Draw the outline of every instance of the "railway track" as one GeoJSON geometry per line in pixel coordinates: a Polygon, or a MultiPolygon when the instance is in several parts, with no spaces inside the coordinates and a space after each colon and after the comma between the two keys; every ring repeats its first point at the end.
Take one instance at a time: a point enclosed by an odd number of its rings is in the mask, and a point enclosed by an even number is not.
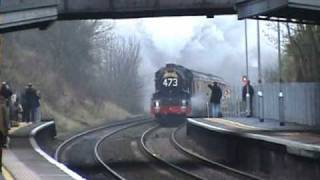
{"type": "Polygon", "coordinates": [[[234,180],[262,180],[262,178],[254,176],[254,175],[240,171],[211,160],[207,159],[196,154],[180,145],[175,138],[175,134],[178,128],[164,128],[157,126],[156,127],[150,128],[143,136],[141,140],[146,150],[149,154],[151,156],[179,171],[184,173],[196,179],[218,179],[225,180],[223,179],[234,180]],[[153,136],[163,136],[163,140],[167,138],[169,142],[161,144],[160,146],[156,143],[150,143],[147,145],[148,138],[153,136]]]}
{"type": "Polygon", "coordinates": [[[147,139],[149,135],[155,131],[155,130],[159,128],[159,126],[154,126],[156,127],[153,127],[144,132],[144,133],[142,136],[140,141],[141,141],[142,148],[148,155],[156,160],[160,161],[161,163],[165,164],[170,167],[194,179],[200,180],[204,180],[201,177],[193,173],[189,172],[186,170],[174,164],[169,162],[166,160],[162,158],[151,150],[146,144],[147,139]]]}
{"type": "MultiPolygon", "coordinates": [[[[132,118],[127,120],[115,123],[110,124],[100,127],[83,132],[71,137],[65,141],[57,148],[54,156],[56,160],[65,164],[69,165],[68,159],[70,161],[70,156],[77,155],[81,157],[72,158],[81,161],[81,160],[85,162],[89,160],[82,160],[85,158],[91,158],[91,164],[94,163],[96,164],[94,145],[98,143],[101,137],[114,131],[122,128],[141,123],[150,122],[150,118],[146,117],[138,117],[132,118]],[[90,147],[83,146],[84,142],[88,141],[90,140],[90,147]],[[80,152],[78,148],[83,148],[80,152]]],[[[87,171],[80,173],[85,175],[90,174],[90,179],[92,169],[87,171]]],[[[76,167],[71,169],[80,169],[82,168],[76,167]]],[[[106,176],[108,174],[104,172],[105,173],[101,173],[106,176]]],[[[85,170],[88,167],[84,167],[85,170]]],[[[83,163],[78,163],[81,164],[83,163]]],[[[98,168],[93,168],[96,169],[98,168]]],[[[100,167],[99,170],[100,172],[100,167]]]]}
{"type": "Polygon", "coordinates": [[[232,174],[240,179],[257,180],[265,180],[262,178],[249,173],[233,168],[223,164],[216,161],[211,160],[184,147],[177,141],[176,136],[177,133],[184,125],[181,126],[172,131],[170,141],[171,139],[172,144],[180,151],[184,153],[190,157],[194,159],[196,159],[208,164],[213,167],[220,170],[221,171],[225,172],[227,174],[232,174]]]}
{"type": "Polygon", "coordinates": [[[114,178],[122,180],[127,179],[132,179],[147,180],[151,179],[155,180],[170,179],[181,179],[190,180],[195,178],[187,176],[185,174],[178,171],[169,166],[154,160],[147,156],[146,155],[142,144],[140,144],[141,140],[141,134],[145,134],[143,133],[152,126],[154,126],[154,122],[145,126],[145,127],[137,126],[134,130],[134,126],[126,127],[119,129],[104,135],[97,144],[95,148],[96,155],[99,162],[105,167],[106,171],[111,172],[114,178]],[[135,131],[135,136],[138,138],[132,138],[131,140],[125,139],[125,140],[120,137],[127,137],[126,133],[128,134],[130,133],[126,131],[135,131]],[[113,150],[121,151],[119,147],[124,147],[121,153],[117,153],[116,158],[117,159],[113,159],[115,156],[109,154],[114,154],[113,150]],[[114,144],[114,146],[110,148],[110,144],[114,144]],[[123,144],[122,146],[118,144],[123,144]]]}
{"type": "Polygon", "coordinates": [[[99,139],[94,148],[94,150],[95,156],[98,161],[106,170],[112,174],[114,178],[121,180],[125,180],[126,179],[113,169],[107,164],[102,156],[104,152],[102,145],[106,139],[115,134],[130,128],[144,124],[149,123],[151,122],[149,121],[144,121],[146,122],[142,122],[134,123],[129,125],[123,126],[107,133],[101,138],[99,139]]]}
{"type": "Polygon", "coordinates": [[[99,164],[99,176],[87,176],[91,179],[111,178],[123,180],[126,179],[151,179],[155,180],[160,179],[195,179],[199,180],[210,179],[223,179],[232,180],[236,179],[257,180],[263,180],[251,174],[244,172],[238,170],[208,159],[184,147],[177,141],[176,136],[177,132],[182,126],[178,128],[164,128],[155,124],[148,118],[143,118],[139,117],[93,129],[76,135],[68,139],[58,147],[55,154],[55,158],[59,161],[63,161],[69,155],[76,154],[69,149],[77,144],[80,145],[87,139],[94,138],[91,142],[90,153],[96,163],[99,164]],[[174,158],[166,157],[165,153],[172,153],[178,160],[174,158]],[[117,154],[110,157],[106,157],[113,152],[117,154]],[[165,141],[166,145],[162,147],[161,141],[165,141]],[[132,138],[127,135],[131,134],[132,138]],[[122,147],[118,145],[122,143],[122,147]],[[130,165],[134,162],[134,165],[130,165]]]}
{"type": "Polygon", "coordinates": [[[61,156],[64,152],[66,148],[76,141],[82,140],[80,139],[91,134],[97,133],[97,132],[112,128],[119,127],[117,126],[122,126],[127,124],[136,123],[136,122],[150,120],[150,118],[144,117],[137,117],[135,118],[134,118],[110,124],[100,127],[92,129],[86,131],[75,135],[69,138],[59,145],[55,152],[54,158],[59,161],[60,159],[61,161],[61,156]]]}

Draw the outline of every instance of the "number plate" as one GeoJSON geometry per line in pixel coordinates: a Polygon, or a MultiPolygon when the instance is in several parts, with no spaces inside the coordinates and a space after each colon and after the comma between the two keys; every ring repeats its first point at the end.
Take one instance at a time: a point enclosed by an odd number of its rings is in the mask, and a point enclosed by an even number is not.
{"type": "Polygon", "coordinates": [[[176,78],[166,78],[164,79],[162,84],[164,85],[162,86],[169,87],[178,87],[178,79],[176,78]]]}

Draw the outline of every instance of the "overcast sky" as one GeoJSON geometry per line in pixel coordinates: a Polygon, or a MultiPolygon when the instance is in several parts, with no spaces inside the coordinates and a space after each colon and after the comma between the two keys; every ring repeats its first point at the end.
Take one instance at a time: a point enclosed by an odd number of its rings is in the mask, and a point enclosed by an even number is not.
{"type": "MultiPolygon", "coordinates": [[[[236,16],[217,16],[213,19],[209,19],[205,17],[177,17],[155,18],[115,20],[115,32],[122,36],[133,37],[140,41],[142,49],[142,56],[143,60],[142,73],[147,73],[152,72],[164,65],[171,62],[181,64],[193,69],[222,76],[231,82],[236,79],[240,79],[241,75],[245,73],[245,46],[244,25],[244,21],[238,21],[236,16]]],[[[261,33],[262,55],[262,59],[265,63],[270,62],[276,62],[277,53],[276,48],[268,39],[266,35],[270,31],[265,22],[261,22],[261,33]]],[[[256,21],[250,19],[248,23],[249,45],[249,52],[250,66],[257,67],[257,46],[256,21]]],[[[257,73],[251,70],[250,74],[253,76],[257,73]]]]}
{"type": "MultiPolygon", "coordinates": [[[[245,74],[245,44],[244,21],[238,21],[236,16],[217,16],[213,19],[209,19],[205,17],[177,17],[155,18],[117,20],[113,21],[115,25],[115,32],[122,36],[129,37],[133,37],[140,42],[142,50],[141,54],[143,61],[141,68],[141,74],[146,78],[145,81],[152,81],[153,77],[155,71],[167,63],[177,63],[196,70],[221,76],[227,81],[232,84],[240,84],[241,76],[245,74]]],[[[271,34],[270,30],[266,25],[267,22],[261,22],[261,34],[262,60],[264,63],[264,68],[268,64],[275,63],[277,55],[276,46],[268,40],[268,34],[271,34]]],[[[257,68],[257,46],[256,21],[248,20],[249,47],[250,75],[253,82],[256,81],[257,68]]]]}

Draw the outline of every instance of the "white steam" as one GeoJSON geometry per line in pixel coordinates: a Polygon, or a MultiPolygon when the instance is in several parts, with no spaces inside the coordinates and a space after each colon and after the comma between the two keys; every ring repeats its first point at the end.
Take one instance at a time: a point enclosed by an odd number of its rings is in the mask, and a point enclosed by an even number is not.
{"type": "Polygon", "coordinates": [[[195,94],[191,99],[192,105],[192,110],[195,112],[200,111],[204,109],[206,109],[207,104],[209,100],[209,98],[208,94],[202,93],[197,93],[199,94],[195,94]]]}
{"type": "MultiPolygon", "coordinates": [[[[145,107],[149,109],[151,95],[154,91],[154,73],[167,63],[176,63],[198,71],[214,74],[223,77],[230,85],[240,85],[241,76],[245,74],[245,46],[244,21],[238,21],[236,16],[220,16],[213,19],[208,19],[205,17],[186,17],[164,18],[153,18],[141,19],[119,20],[115,20],[115,32],[123,36],[130,37],[134,36],[141,44],[141,54],[143,61],[142,65],[140,69],[140,73],[143,78],[145,91],[145,107]]],[[[257,48],[256,21],[249,21],[248,25],[249,43],[249,74],[253,84],[256,80],[257,70],[257,48]]],[[[269,32],[265,22],[261,22],[261,35],[262,57],[263,65],[276,62],[276,48],[271,45],[265,34],[269,32]]],[[[193,103],[197,103],[202,101],[202,97],[194,97],[193,103]]]]}

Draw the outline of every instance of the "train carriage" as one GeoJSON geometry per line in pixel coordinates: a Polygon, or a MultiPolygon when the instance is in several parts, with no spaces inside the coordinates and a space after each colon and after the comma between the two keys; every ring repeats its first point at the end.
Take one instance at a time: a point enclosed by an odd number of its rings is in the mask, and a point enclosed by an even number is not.
{"type": "Polygon", "coordinates": [[[191,70],[180,65],[172,64],[167,64],[166,66],[158,70],[155,74],[155,92],[152,97],[151,109],[151,113],[158,119],[173,117],[181,117],[183,118],[193,116],[209,116],[208,105],[209,97],[211,92],[207,85],[217,82],[222,89],[226,89],[226,84],[222,78],[209,74],[199,72],[191,70]]]}

